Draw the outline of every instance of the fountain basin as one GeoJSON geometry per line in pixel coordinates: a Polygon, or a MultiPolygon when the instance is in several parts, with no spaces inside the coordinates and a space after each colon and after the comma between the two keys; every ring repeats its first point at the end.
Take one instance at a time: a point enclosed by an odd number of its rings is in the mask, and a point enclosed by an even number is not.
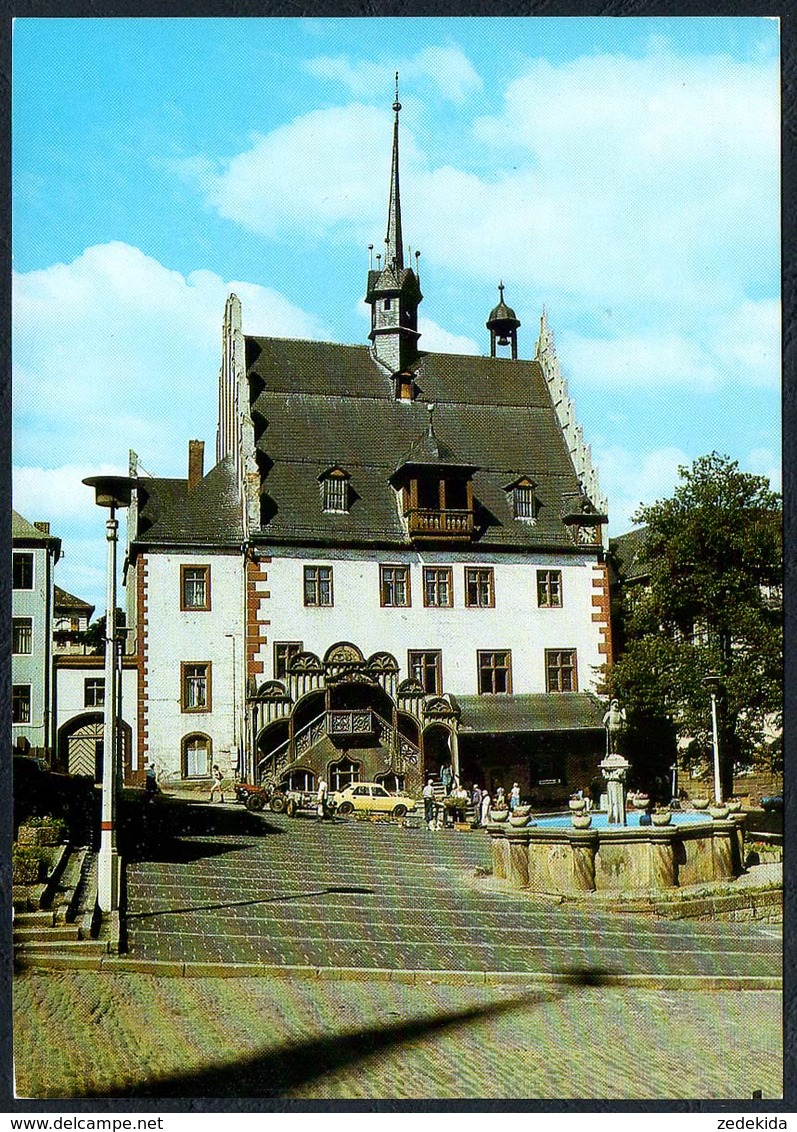
{"type": "Polygon", "coordinates": [[[570,814],[538,820],[535,824],[521,829],[490,822],[486,828],[492,840],[493,875],[506,880],[514,887],[549,895],[564,895],[597,891],[644,893],[735,877],[742,872],[744,815],[736,815],[724,820],[711,818],[707,815],[675,812],[669,826],[639,826],[639,814],[629,815],[626,826],[609,825],[605,814],[594,814],[591,826],[586,829],[573,828],[570,814]]]}

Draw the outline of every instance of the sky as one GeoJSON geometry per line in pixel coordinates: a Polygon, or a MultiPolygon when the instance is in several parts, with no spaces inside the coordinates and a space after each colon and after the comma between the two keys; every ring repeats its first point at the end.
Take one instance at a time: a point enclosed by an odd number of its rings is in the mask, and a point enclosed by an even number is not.
{"type": "Polygon", "coordinates": [[[369,322],[364,296],[370,244],[383,247],[388,199],[395,71],[400,72],[403,239],[420,252],[422,349],[481,355],[490,352],[485,320],[498,299],[498,281],[520,320],[519,355],[532,358],[543,307],[609,509],[611,536],[627,530],[638,507],[673,494],[678,467],[716,450],[780,488],[779,24],[768,17],[416,18],[385,19],[17,19],[13,34],[13,506],[31,521],[47,519],[65,547],[55,582],[104,610],[105,523],[82,477],[127,468],[130,448],[153,476],[186,476],[188,439],[206,440],[206,471],[213,464],[222,319],[227,294],[239,294],[245,333],[366,344],[369,322]]]}

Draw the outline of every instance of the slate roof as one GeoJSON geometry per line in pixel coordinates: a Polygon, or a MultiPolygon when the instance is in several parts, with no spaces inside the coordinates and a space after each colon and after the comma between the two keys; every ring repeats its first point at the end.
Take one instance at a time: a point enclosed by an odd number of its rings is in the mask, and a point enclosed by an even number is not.
{"type": "Polygon", "coordinates": [[[69,593],[56,585],[54,588],[54,609],[87,610],[89,615],[93,612],[95,607],[89,603],[69,593]]]}
{"type": "Polygon", "coordinates": [[[214,546],[240,545],[243,539],[242,521],[232,458],[228,456],[218,464],[189,492],[187,479],[144,478],[139,481],[138,495],[139,499],[137,531],[133,542],[138,545],[167,544],[214,546]]]}
{"type": "Polygon", "coordinates": [[[647,527],[640,527],[609,540],[609,549],[614,567],[620,581],[625,584],[643,581],[649,577],[651,570],[646,548],[647,527]]]}
{"type": "Polygon", "coordinates": [[[55,541],[60,541],[50,534],[46,534],[38,529],[18,512],[12,509],[12,540],[23,540],[26,542],[49,543],[55,541]]]}
{"type": "Polygon", "coordinates": [[[461,710],[460,732],[465,733],[495,734],[507,732],[540,732],[582,730],[602,730],[606,706],[592,693],[534,693],[503,696],[457,696],[457,702],[461,710]]]}
{"type": "Polygon", "coordinates": [[[373,359],[368,347],[309,341],[246,337],[246,354],[256,445],[262,457],[263,538],[273,541],[374,542],[409,545],[389,477],[428,428],[428,403],[435,403],[434,430],[440,444],[456,454],[457,462],[477,468],[473,478],[478,522],[485,528],[476,545],[485,548],[575,549],[562,517],[563,495],[580,491],[577,477],[538,362],[422,352],[411,368],[420,394],[415,401],[395,400],[391,375],[373,359]],[[350,474],[353,502],[348,514],[323,513],[317,478],[335,464],[350,474]],[[536,525],[515,519],[506,484],[524,474],[534,477],[539,509],[536,525]]]}

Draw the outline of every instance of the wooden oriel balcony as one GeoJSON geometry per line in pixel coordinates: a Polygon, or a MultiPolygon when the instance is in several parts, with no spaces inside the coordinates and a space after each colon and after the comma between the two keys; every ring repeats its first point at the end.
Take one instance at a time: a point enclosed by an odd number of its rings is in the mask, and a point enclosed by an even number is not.
{"type": "Polygon", "coordinates": [[[468,539],[472,538],[474,529],[474,518],[472,509],[439,509],[418,508],[407,511],[409,536],[416,539],[468,539]]]}

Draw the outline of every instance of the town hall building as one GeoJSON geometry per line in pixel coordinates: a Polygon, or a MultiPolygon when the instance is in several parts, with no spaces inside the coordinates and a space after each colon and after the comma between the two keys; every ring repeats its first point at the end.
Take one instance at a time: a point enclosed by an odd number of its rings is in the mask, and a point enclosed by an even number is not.
{"type": "Polygon", "coordinates": [[[426,352],[417,326],[422,294],[417,262],[405,259],[399,185],[399,110],[396,100],[386,240],[367,274],[365,298],[372,314],[368,341],[354,346],[249,333],[239,298],[230,294],[224,316],[215,463],[205,474],[203,443],[190,441],[186,479],[146,478],[132,455],[131,475],[139,477],[130,514],[127,571],[128,618],[139,674],[138,758],[152,760],[162,780],[204,780],[214,765],[248,780],[312,789],[323,775],[334,789],[362,779],[416,792],[448,762],[466,784],[521,786],[524,795],[546,804],[588,784],[604,751],[600,672],[612,659],[604,538],[606,507],[543,314],[531,360],[522,359],[521,321],[504,300],[504,285],[482,331],[489,357],[426,352]]]}

